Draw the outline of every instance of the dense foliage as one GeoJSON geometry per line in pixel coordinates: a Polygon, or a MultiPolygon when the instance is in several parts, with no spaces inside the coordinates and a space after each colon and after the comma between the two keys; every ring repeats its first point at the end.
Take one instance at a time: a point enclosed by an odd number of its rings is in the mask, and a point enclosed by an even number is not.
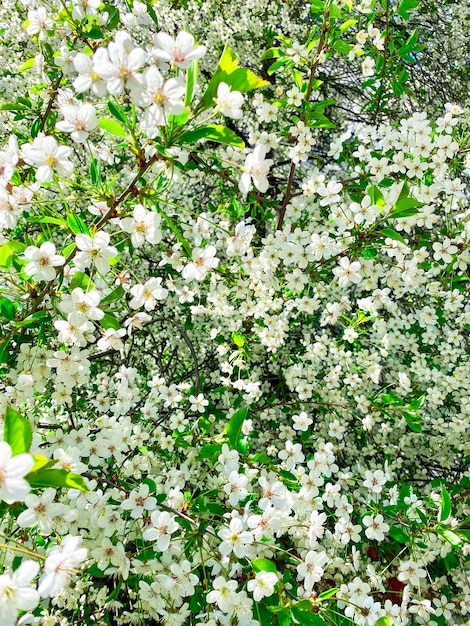
{"type": "Polygon", "coordinates": [[[470,130],[467,106],[465,45],[466,9],[457,2],[305,0],[265,1],[5,0],[1,6],[0,187],[0,348],[2,435],[0,445],[0,626],[19,624],[109,626],[131,624],[277,626],[467,624],[470,613],[470,442],[470,313],[469,294],[470,228],[468,201],[470,130]],[[434,71],[444,52],[449,56],[440,76],[434,71]]]}

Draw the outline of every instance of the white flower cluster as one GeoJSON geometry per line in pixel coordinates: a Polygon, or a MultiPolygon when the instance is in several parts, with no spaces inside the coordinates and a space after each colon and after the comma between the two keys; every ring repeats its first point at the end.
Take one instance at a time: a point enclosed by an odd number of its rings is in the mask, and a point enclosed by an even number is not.
{"type": "MultiPolygon", "coordinates": [[[[93,624],[157,622],[172,626],[332,623],[346,618],[359,625],[464,624],[470,614],[468,509],[470,388],[468,276],[470,237],[466,159],[468,129],[464,111],[450,103],[436,123],[422,111],[400,121],[333,129],[324,112],[315,71],[331,62],[333,50],[361,63],[366,79],[376,75],[376,55],[394,48],[369,3],[339,3],[324,35],[308,38],[316,3],[216,2],[157,3],[81,0],[59,3],[5,2],[19,41],[12,46],[17,71],[26,52],[31,61],[5,91],[0,162],[0,322],[1,411],[14,404],[35,426],[30,451],[15,455],[6,440],[0,443],[0,485],[3,568],[0,578],[0,623],[93,624]],[[270,53],[265,83],[243,65],[258,66],[260,39],[271,39],[284,27],[270,53]],[[88,491],[54,482],[57,469],[82,475],[88,491]],[[54,460],[42,483],[25,480],[46,457],[54,460]],[[203,46],[180,25],[207,30],[203,46]]],[[[391,6],[390,29],[403,22],[399,7],[391,6]]]]}

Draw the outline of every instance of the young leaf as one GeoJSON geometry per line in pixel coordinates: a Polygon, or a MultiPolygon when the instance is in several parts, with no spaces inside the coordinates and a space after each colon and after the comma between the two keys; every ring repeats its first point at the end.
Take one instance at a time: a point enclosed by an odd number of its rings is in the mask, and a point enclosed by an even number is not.
{"type": "Polygon", "coordinates": [[[104,318],[101,318],[100,322],[103,328],[107,329],[111,328],[115,330],[119,330],[120,328],[120,324],[118,319],[113,315],[109,313],[105,313],[103,317],[104,318]]]}
{"type": "Polygon", "coordinates": [[[420,0],[403,0],[400,4],[398,8],[398,12],[401,17],[405,20],[411,19],[410,18],[409,12],[417,8],[420,4],[420,0]]]}
{"type": "Polygon", "coordinates": [[[251,565],[255,573],[262,571],[275,573],[278,574],[276,567],[274,563],[268,559],[264,558],[258,558],[251,561],[251,565]]]}
{"type": "Polygon", "coordinates": [[[15,319],[18,306],[18,304],[3,296],[0,296],[0,316],[10,321],[15,319]]]}
{"type": "Polygon", "coordinates": [[[239,332],[235,331],[232,334],[232,340],[235,345],[240,348],[241,348],[245,345],[245,340],[243,334],[239,332]]]}
{"type": "Polygon", "coordinates": [[[30,473],[35,473],[41,470],[44,470],[54,466],[58,461],[58,459],[53,459],[51,460],[41,455],[33,455],[34,463],[33,467],[30,473]]]}
{"type": "Polygon", "coordinates": [[[324,621],[318,614],[311,612],[304,611],[300,609],[293,605],[292,609],[292,614],[296,622],[302,626],[326,626],[327,622],[324,621]]]}
{"type": "Polygon", "coordinates": [[[94,284],[90,277],[83,272],[77,271],[73,275],[70,285],[70,289],[72,290],[76,288],[82,288],[85,292],[94,288],[94,284]]]}
{"type": "Polygon", "coordinates": [[[451,511],[451,499],[449,494],[443,485],[441,485],[441,506],[439,520],[440,522],[447,520],[450,515],[451,511]]]}
{"type": "Polygon", "coordinates": [[[31,473],[26,476],[26,479],[32,487],[39,487],[43,488],[52,487],[72,488],[87,492],[88,489],[83,479],[80,475],[61,469],[46,469],[31,473]]]}
{"type": "Polygon", "coordinates": [[[103,118],[105,119],[100,119],[98,123],[98,127],[114,135],[121,137],[126,137],[127,133],[123,126],[116,121],[109,118],[103,118]]]}
{"type": "Polygon", "coordinates": [[[188,68],[187,72],[186,83],[186,91],[184,103],[186,106],[190,105],[193,99],[197,82],[198,74],[198,59],[195,59],[192,65],[188,68]]]}
{"type": "Polygon", "coordinates": [[[336,594],[339,590],[339,588],[335,587],[332,588],[322,593],[318,596],[318,600],[326,600],[330,598],[336,594]]]}
{"type": "Polygon", "coordinates": [[[263,87],[271,83],[260,78],[250,70],[239,68],[230,74],[225,81],[231,88],[234,91],[238,91],[243,93],[263,87]]]}
{"type": "Polygon", "coordinates": [[[245,145],[242,139],[231,130],[223,125],[206,125],[183,133],[180,138],[182,142],[189,143],[194,143],[200,139],[204,138],[215,142],[227,145],[232,145],[243,149],[245,145]]]}
{"type": "Polygon", "coordinates": [[[27,452],[30,448],[32,441],[32,430],[28,420],[21,416],[16,410],[9,406],[7,406],[4,418],[4,441],[10,445],[13,456],[27,452]]]}
{"type": "Polygon", "coordinates": [[[90,167],[90,176],[93,187],[97,187],[101,185],[101,179],[100,164],[98,160],[94,158],[91,162],[90,167]]]}
{"type": "Polygon", "coordinates": [[[391,525],[389,529],[389,534],[392,538],[393,539],[401,544],[406,544],[409,542],[409,538],[407,534],[399,527],[397,526],[391,525]]]}
{"type": "Polygon", "coordinates": [[[272,63],[267,71],[268,75],[270,75],[270,76],[276,72],[279,68],[283,67],[287,68],[293,66],[293,62],[290,58],[286,57],[282,58],[281,58],[273,63],[272,63]]]}
{"type": "Polygon", "coordinates": [[[260,60],[264,60],[274,58],[279,58],[285,55],[285,53],[281,48],[275,47],[274,47],[267,49],[263,54],[260,60]]]}
{"type": "Polygon", "coordinates": [[[209,83],[202,100],[203,104],[206,108],[212,106],[217,93],[218,85],[223,82],[230,86],[233,91],[239,91],[243,93],[255,89],[268,85],[269,83],[265,81],[249,70],[242,68],[238,68],[238,58],[231,49],[226,46],[219,62],[218,68],[209,83]]]}
{"type": "Polygon", "coordinates": [[[114,103],[110,100],[108,103],[108,108],[111,113],[114,117],[128,128],[132,127],[123,109],[118,105],[114,103]]]}
{"type": "Polygon", "coordinates": [[[460,537],[454,532],[446,528],[437,528],[437,532],[450,543],[454,546],[456,547],[461,546],[462,542],[462,538],[460,537]]]}
{"type": "Polygon", "coordinates": [[[277,621],[278,626],[290,626],[292,622],[291,621],[291,614],[289,609],[282,609],[276,613],[277,621]]]}
{"type": "Polygon", "coordinates": [[[406,242],[402,236],[395,230],[391,228],[385,228],[380,231],[380,233],[386,237],[400,242],[406,245],[406,242]]]}
{"type": "Polygon", "coordinates": [[[73,234],[78,234],[82,233],[90,235],[90,231],[85,223],[78,215],[74,214],[69,214],[67,217],[67,221],[68,225],[73,234]]]}
{"type": "Polygon", "coordinates": [[[126,293],[122,285],[118,285],[113,291],[104,298],[101,301],[101,305],[109,303],[118,300],[120,300],[125,294],[126,293]]]}
{"type": "Polygon", "coordinates": [[[247,417],[248,411],[248,407],[244,407],[235,412],[229,421],[225,429],[225,433],[227,436],[229,444],[232,449],[236,449],[238,445],[241,435],[241,430],[244,422],[247,417]]]}
{"type": "Polygon", "coordinates": [[[215,455],[220,453],[221,449],[221,444],[207,444],[202,446],[199,452],[198,458],[203,459],[210,459],[216,456],[215,455]]]}

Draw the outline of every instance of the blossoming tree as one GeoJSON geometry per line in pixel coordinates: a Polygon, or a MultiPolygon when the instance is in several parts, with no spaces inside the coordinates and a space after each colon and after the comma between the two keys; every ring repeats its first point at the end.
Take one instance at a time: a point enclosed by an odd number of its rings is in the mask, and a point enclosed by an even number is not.
{"type": "Polygon", "coordinates": [[[245,2],[140,0],[6,0],[1,6],[0,284],[1,439],[0,444],[0,626],[19,624],[109,626],[162,623],[168,626],[465,625],[470,613],[469,442],[470,389],[468,275],[470,239],[467,181],[470,175],[468,114],[463,103],[448,102],[434,118],[416,100],[417,68],[432,57],[429,32],[414,27],[424,13],[417,0],[245,2]]]}

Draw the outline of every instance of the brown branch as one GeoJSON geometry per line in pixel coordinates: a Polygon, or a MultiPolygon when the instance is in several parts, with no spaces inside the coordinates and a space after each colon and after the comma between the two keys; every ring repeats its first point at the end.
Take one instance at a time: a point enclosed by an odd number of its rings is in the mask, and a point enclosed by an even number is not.
{"type": "MultiPolygon", "coordinates": [[[[97,482],[102,481],[111,486],[128,495],[129,495],[131,490],[127,489],[121,485],[101,475],[98,476],[88,472],[81,474],[84,476],[92,480],[96,480],[97,482]]],[[[187,521],[195,527],[199,528],[199,523],[187,515],[169,506],[162,503],[157,503],[157,507],[162,509],[173,514],[178,517],[187,521]]],[[[209,529],[205,529],[205,532],[217,538],[217,536],[214,532],[209,529]]]]}
{"type": "MultiPolygon", "coordinates": [[[[323,21],[322,28],[315,55],[315,59],[310,69],[310,74],[306,92],[305,91],[304,102],[308,103],[312,94],[315,77],[321,58],[321,55],[325,47],[326,37],[329,27],[329,13],[330,9],[328,6],[323,16],[323,21]]],[[[278,230],[282,230],[286,209],[292,197],[291,191],[294,179],[296,164],[292,160],[287,182],[286,189],[282,203],[279,209],[279,214],[276,229],[278,230]]],[[[299,117],[303,122],[306,118],[306,112],[303,112],[299,117]]]]}
{"type": "Polygon", "coordinates": [[[43,132],[49,115],[51,111],[58,94],[58,91],[63,75],[61,71],[53,85],[50,94],[50,98],[46,110],[43,115],[41,121],[39,128],[39,132],[43,132]]]}
{"type": "MultiPolygon", "coordinates": [[[[94,226],[97,231],[110,220],[114,215],[117,207],[131,194],[142,175],[159,159],[159,155],[154,155],[140,166],[139,170],[133,179],[126,188],[111,204],[107,212],[94,226]]],[[[56,278],[47,283],[43,290],[38,294],[34,300],[33,305],[27,316],[32,314],[37,311],[44,298],[49,292],[54,284],[56,283],[56,278]]],[[[68,256],[61,271],[62,273],[64,267],[73,259],[77,252],[77,248],[74,248],[68,256]]]]}
{"type": "Polygon", "coordinates": [[[452,502],[458,501],[459,500],[463,498],[466,498],[470,496],[470,488],[467,488],[461,492],[456,494],[451,498],[452,502]]]}
{"type": "Polygon", "coordinates": [[[291,191],[294,177],[295,173],[295,168],[296,164],[292,160],[291,164],[285,193],[283,201],[281,206],[279,210],[279,215],[276,230],[282,230],[283,223],[287,206],[292,198],[291,191]]]}

